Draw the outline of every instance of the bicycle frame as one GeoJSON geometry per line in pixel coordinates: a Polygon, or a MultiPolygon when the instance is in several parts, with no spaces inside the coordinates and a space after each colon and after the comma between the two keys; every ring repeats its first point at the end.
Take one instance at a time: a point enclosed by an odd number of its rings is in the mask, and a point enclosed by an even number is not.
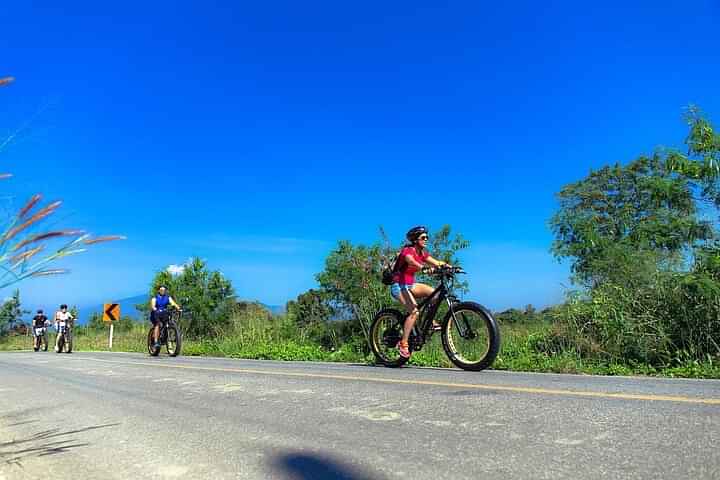
{"type": "Polygon", "coordinates": [[[452,308],[452,304],[457,300],[448,286],[448,275],[442,273],[439,285],[433,290],[432,294],[418,302],[419,317],[413,328],[411,336],[411,346],[413,350],[419,351],[427,340],[431,337],[433,333],[432,325],[442,302],[446,302],[450,311],[454,319],[454,314],[452,308]]]}
{"type": "Polygon", "coordinates": [[[176,321],[176,317],[178,321],[182,314],[181,312],[175,309],[162,311],[162,315],[159,316],[160,326],[159,336],[158,339],[162,344],[166,344],[167,340],[168,330],[168,326],[171,325],[177,328],[178,322],[176,321]]]}

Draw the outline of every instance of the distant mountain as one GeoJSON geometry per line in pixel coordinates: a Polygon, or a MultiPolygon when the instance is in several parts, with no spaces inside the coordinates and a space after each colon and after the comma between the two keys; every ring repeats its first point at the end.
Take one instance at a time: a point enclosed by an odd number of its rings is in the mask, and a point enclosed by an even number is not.
{"type": "MultiPolygon", "coordinates": [[[[143,314],[134,307],[137,305],[149,302],[149,297],[146,295],[135,296],[115,301],[113,303],[120,303],[121,316],[129,316],[137,320],[143,320],[143,314]]],[[[103,309],[103,304],[86,307],[79,307],[79,324],[85,324],[94,312],[102,313],[103,309]]],[[[273,315],[281,315],[285,313],[285,306],[275,305],[267,305],[261,302],[261,305],[269,310],[273,315]]]]}

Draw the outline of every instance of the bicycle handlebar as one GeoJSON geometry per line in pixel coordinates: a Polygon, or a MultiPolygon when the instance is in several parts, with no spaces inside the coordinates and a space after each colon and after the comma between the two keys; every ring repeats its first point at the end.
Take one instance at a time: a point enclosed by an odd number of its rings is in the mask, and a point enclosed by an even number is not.
{"type": "Polygon", "coordinates": [[[431,275],[446,275],[467,274],[461,267],[442,265],[438,267],[424,268],[422,272],[431,275]]]}

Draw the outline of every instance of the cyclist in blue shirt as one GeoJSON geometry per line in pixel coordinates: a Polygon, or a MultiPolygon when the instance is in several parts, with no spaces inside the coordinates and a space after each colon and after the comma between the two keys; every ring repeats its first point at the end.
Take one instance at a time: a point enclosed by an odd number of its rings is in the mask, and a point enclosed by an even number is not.
{"type": "Polygon", "coordinates": [[[153,332],[153,339],[156,348],[159,348],[159,339],[161,322],[166,320],[168,306],[172,306],[180,310],[181,308],[167,292],[167,288],[161,285],[158,289],[158,294],[151,298],[151,311],[150,318],[154,327],[153,332]]]}

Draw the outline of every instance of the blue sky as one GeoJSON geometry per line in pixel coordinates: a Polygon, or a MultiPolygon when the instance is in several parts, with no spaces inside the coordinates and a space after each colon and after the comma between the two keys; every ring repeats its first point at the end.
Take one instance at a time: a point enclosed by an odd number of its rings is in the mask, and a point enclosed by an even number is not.
{"type": "Polygon", "coordinates": [[[197,254],[231,278],[241,296],[279,305],[316,284],[314,278],[337,239],[373,243],[381,224],[398,243],[409,226],[450,224],[473,243],[462,257],[470,274],[471,296],[493,308],[558,302],[566,285],[568,270],[547,253],[552,238],[546,224],[556,205],[553,195],[564,185],[609,162],[628,161],[661,145],[680,146],[686,132],[681,115],[688,104],[699,104],[715,121],[720,116],[719,5],[716,1],[662,2],[513,2],[505,6],[490,2],[253,2],[253,6],[230,2],[8,2],[0,16],[0,76],[15,75],[17,83],[0,91],[0,139],[31,119],[29,128],[0,153],[2,169],[15,173],[14,179],[3,184],[4,207],[18,205],[35,190],[64,201],[62,225],[83,227],[95,233],[125,233],[126,242],[104,246],[66,263],[73,275],[27,282],[21,287],[27,306],[99,302],[143,293],[155,271],[197,254]]]}

